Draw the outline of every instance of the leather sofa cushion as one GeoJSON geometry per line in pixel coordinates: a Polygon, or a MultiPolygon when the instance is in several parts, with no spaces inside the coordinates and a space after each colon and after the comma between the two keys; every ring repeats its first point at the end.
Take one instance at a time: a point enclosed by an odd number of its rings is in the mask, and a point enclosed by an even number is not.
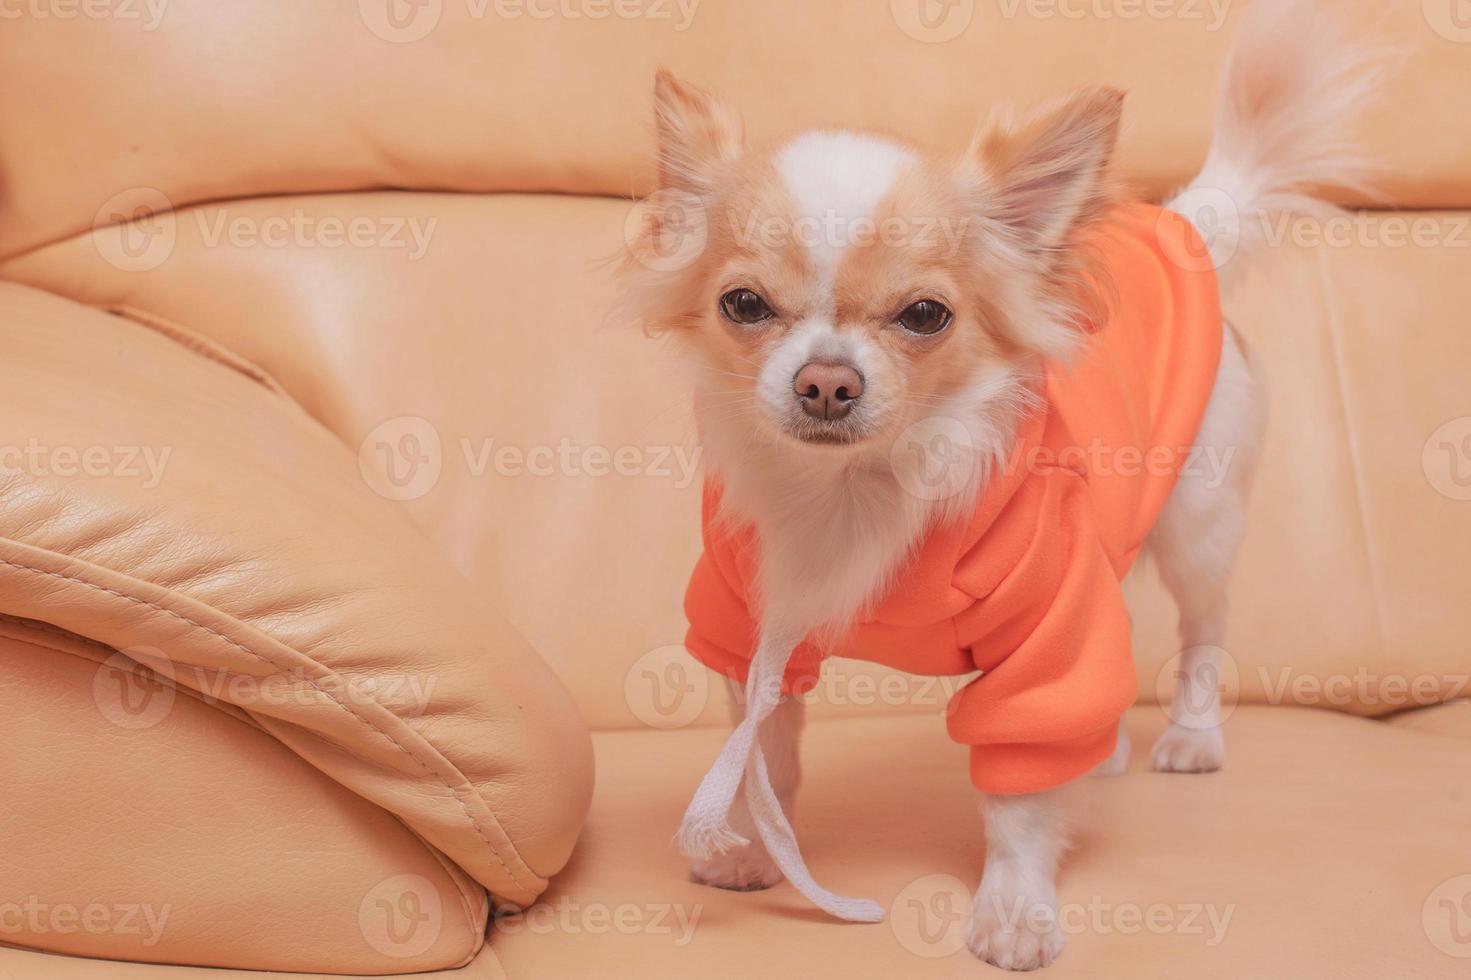
{"type": "MultiPolygon", "coordinates": [[[[0,850],[0,942],[79,956],[262,969],[379,973],[462,966],[482,947],[488,913],[485,891],[390,813],[365,800],[296,756],[242,710],[191,688],[166,686],[121,653],[43,625],[0,618],[0,816],[8,845],[0,850]]],[[[0,952],[0,977],[11,980],[4,954],[0,952]]]]}
{"type": "Polygon", "coordinates": [[[0,368],[10,407],[0,418],[0,598],[0,613],[48,623],[118,650],[180,684],[213,693],[337,782],[396,815],[504,902],[530,903],[571,852],[590,793],[591,765],[586,730],[565,691],[521,637],[488,606],[399,510],[367,489],[351,453],[292,402],[235,365],[204,357],[154,329],[13,284],[0,285],[0,341],[8,354],[0,368]]]}
{"type": "MultiPolygon", "coordinates": [[[[1471,860],[1464,835],[1471,822],[1465,743],[1322,710],[1242,706],[1226,722],[1227,768],[1211,776],[1147,772],[1147,749],[1166,721],[1158,707],[1141,705],[1128,716],[1135,751],[1127,775],[1087,778],[1075,784],[1076,844],[1060,875],[1059,898],[1069,946],[1043,976],[1053,980],[1159,977],[1226,978],[1388,977],[1444,980],[1465,975],[1466,935],[1449,931],[1440,898],[1459,903],[1471,890],[1471,860]]],[[[976,978],[993,974],[961,948],[967,904],[985,859],[977,801],[963,774],[965,748],[949,743],[939,712],[930,715],[822,721],[808,726],[804,739],[804,782],[793,818],[813,874],[842,894],[874,898],[890,912],[884,924],[858,925],[828,920],[785,883],[763,892],[725,892],[688,882],[684,860],[667,843],[693,785],[725,737],[722,729],[596,733],[599,782],[586,835],[573,861],[547,894],[543,919],[498,921],[490,941],[510,978],[601,976],[976,978]],[[623,917],[624,927],[596,928],[599,915],[623,917]]]]}
{"type": "MultiPolygon", "coordinates": [[[[1156,195],[1181,182],[1200,164],[1208,137],[1215,75],[1240,4],[1203,0],[1165,5],[1167,16],[1146,15],[1157,4],[1039,0],[958,3],[939,8],[968,20],[957,36],[917,29],[917,0],[800,4],[784,0],[378,0],[330,3],[255,0],[247,6],[208,0],[137,1],[128,16],[35,17],[27,4],[5,20],[6,50],[0,61],[0,91],[45,93],[45,98],[14,100],[0,124],[0,257],[151,207],[267,194],[383,187],[487,191],[537,190],[628,195],[650,190],[652,158],[649,96],[655,67],[666,65],[729,94],[759,141],[817,124],[890,129],[937,148],[959,149],[995,103],[1038,101],[1082,84],[1106,82],[1132,91],[1121,151],[1124,173],[1156,195]]],[[[1380,35],[1408,52],[1380,113],[1367,122],[1371,148],[1384,162],[1386,201],[1406,207],[1471,205],[1471,118],[1454,94],[1471,90],[1471,57],[1446,4],[1333,0],[1380,19],[1380,35]]]]}

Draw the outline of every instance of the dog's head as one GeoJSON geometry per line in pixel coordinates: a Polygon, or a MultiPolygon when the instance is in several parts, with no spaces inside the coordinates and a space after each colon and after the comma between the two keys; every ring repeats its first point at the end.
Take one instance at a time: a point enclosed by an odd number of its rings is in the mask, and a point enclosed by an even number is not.
{"type": "Polygon", "coordinates": [[[1122,95],[1112,89],[1088,89],[1017,124],[1001,118],[984,128],[958,160],[933,159],[901,140],[852,132],[809,132],[768,150],[747,149],[738,117],[712,96],[661,71],[655,83],[659,187],[646,205],[644,225],[631,247],[638,313],[650,331],[670,334],[693,353],[700,371],[696,394],[708,418],[738,421],[791,446],[852,453],[879,445],[907,425],[938,412],[982,411],[988,380],[1070,349],[1084,315],[1080,300],[1088,291],[1078,242],[1084,229],[1111,201],[1106,171],[1119,125],[1122,95]]]}

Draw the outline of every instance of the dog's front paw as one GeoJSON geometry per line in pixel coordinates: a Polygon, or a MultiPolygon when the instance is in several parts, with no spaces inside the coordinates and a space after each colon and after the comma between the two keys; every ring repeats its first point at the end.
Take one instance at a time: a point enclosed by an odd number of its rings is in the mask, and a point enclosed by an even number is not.
{"type": "Polygon", "coordinates": [[[1033,882],[1030,886],[1008,870],[988,868],[973,904],[966,943],[973,953],[985,961],[1003,969],[1018,971],[1033,970],[1050,965],[1062,952],[1064,940],[1056,909],[1056,899],[1050,884],[1033,882]]]}
{"type": "Polygon", "coordinates": [[[1222,767],[1225,753],[1223,733],[1219,727],[1203,727],[1195,728],[1171,724],[1155,744],[1151,754],[1152,768],[1159,772],[1200,773],[1216,771],[1222,767]]]}
{"type": "Polygon", "coordinates": [[[782,874],[760,840],[753,840],[748,844],[691,864],[690,874],[691,880],[719,888],[742,891],[762,890],[771,887],[782,880],[782,874]]]}

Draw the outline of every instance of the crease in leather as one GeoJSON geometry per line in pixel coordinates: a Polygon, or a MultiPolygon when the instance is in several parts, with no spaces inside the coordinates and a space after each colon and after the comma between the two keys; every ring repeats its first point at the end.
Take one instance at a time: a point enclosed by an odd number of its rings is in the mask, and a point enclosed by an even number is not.
{"type": "MultiPolygon", "coordinates": [[[[60,654],[100,664],[113,654],[121,652],[105,644],[44,621],[0,613],[0,637],[25,643],[60,654]],[[35,633],[54,637],[98,654],[99,659],[95,660],[76,649],[47,642],[35,633]]],[[[250,714],[237,706],[218,699],[210,700],[193,688],[178,685],[155,673],[155,677],[178,693],[217,711],[222,715],[264,734],[270,734],[250,714]]]]}
{"type": "MultiPolygon", "coordinates": [[[[0,613],[0,637],[91,663],[101,663],[119,651],[103,643],[43,621],[0,613]],[[46,641],[45,636],[54,636],[79,649],[46,641]],[[81,651],[96,654],[96,659],[81,651]]],[[[472,947],[465,957],[453,965],[441,969],[459,969],[469,964],[478,954],[486,939],[486,927],[478,924],[484,920],[488,926],[489,912],[484,890],[469,891],[460,877],[470,877],[395,813],[385,810],[441,867],[458,894],[467,932],[472,938],[472,947]]],[[[194,689],[155,674],[157,679],[175,691],[235,722],[267,736],[271,735],[249,712],[220,699],[208,699],[194,689]]],[[[25,946],[14,948],[44,952],[51,951],[25,946]]]]}
{"type": "Polygon", "coordinates": [[[1319,249],[1316,264],[1318,289],[1323,303],[1338,406],[1353,482],[1354,500],[1374,604],[1375,629],[1382,661],[1388,657],[1391,649],[1386,634],[1387,613],[1384,604],[1384,584],[1371,524],[1367,494],[1363,473],[1362,451],[1349,408],[1348,382],[1342,347],[1340,322],[1328,262],[1329,249],[1319,249]]]}
{"type": "Polygon", "coordinates": [[[453,965],[443,969],[461,969],[473,961],[487,941],[490,924],[490,912],[488,896],[482,887],[476,894],[468,894],[460,877],[470,877],[444,854],[426,840],[396,814],[389,814],[396,820],[423,846],[428,854],[441,866],[447,877],[455,886],[466,922],[467,929],[472,937],[471,948],[464,957],[453,965]]]}
{"type": "Polygon", "coordinates": [[[1471,697],[1462,696],[1432,704],[1408,706],[1374,718],[1397,729],[1439,737],[1444,737],[1463,741],[1471,739],[1471,724],[1459,723],[1463,718],[1455,714],[1456,709],[1464,709],[1464,721],[1471,722],[1471,697]],[[1435,727],[1435,722],[1442,718],[1450,718],[1453,723],[1447,728],[1435,727]]]}
{"type": "MultiPolygon", "coordinates": [[[[545,889],[548,880],[530,868],[489,804],[464,774],[426,739],[381,704],[384,713],[398,720],[409,737],[429,748],[464,786],[468,786],[505,843],[499,846],[490,839],[464,799],[445,776],[391,734],[354,710],[308,676],[307,681],[321,694],[369,731],[389,742],[429,776],[435,777],[461,809],[470,828],[515,885],[534,895],[545,889]],[[503,850],[508,850],[515,863],[508,862],[503,850]]],[[[214,636],[264,664],[281,670],[281,665],[274,659],[204,623],[159,603],[73,575],[55,571],[0,555],[0,564],[26,573],[74,583],[87,589],[112,595],[128,603],[147,607],[214,636]]],[[[147,584],[118,572],[9,538],[0,538],[0,545],[48,556],[73,566],[102,571],[140,585],[147,584]]],[[[197,603],[246,633],[260,632],[222,610],[155,585],[162,592],[175,599],[197,603]]],[[[329,676],[337,677],[336,670],[292,648],[288,649],[329,676]]],[[[222,669],[220,673],[230,676],[230,672],[222,669]]]]}
{"type": "Polygon", "coordinates": [[[107,304],[96,308],[139,324],[165,336],[193,352],[231,368],[263,386],[276,395],[291,400],[289,393],[268,371],[200,333],[161,315],[126,304],[107,304]]]}
{"type": "MultiPolygon", "coordinates": [[[[15,945],[0,938],[0,952],[9,951],[22,957],[19,962],[27,980],[42,976],[23,969],[35,958],[45,958],[46,962],[83,962],[100,966],[116,964],[128,969],[128,976],[137,980],[281,980],[282,976],[301,980],[336,980],[345,974],[301,973],[286,973],[234,967],[204,967],[127,961],[122,963],[74,954],[64,954],[15,945]]],[[[487,941],[469,962],[455,967],[447,967],[411,974],[396,973],[377,976],[379,980],[394,980],[398,978],[417,980],[509,980],[497,954],[487,941]],[[460,972],[475,969],[474,974],[460,972]]],[[[6,972],[7,968],[16,969],[16,957],[0,957],[0,977],[4,980],[23,980],[20,973],[6,972]]],[[[43,980],[72,975],[52,972],[48,969],[43,980]]]]}

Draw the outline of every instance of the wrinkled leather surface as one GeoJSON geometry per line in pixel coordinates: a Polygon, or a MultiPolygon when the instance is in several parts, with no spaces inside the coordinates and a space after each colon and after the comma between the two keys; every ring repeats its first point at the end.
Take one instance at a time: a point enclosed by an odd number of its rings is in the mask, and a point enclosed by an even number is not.
{"type": "Polygon", "coordinates": [[[0,421],[0,446],[41,446],[40,462],[9,460],[0,481],[0,585],[6,614],[45,622],[122,651],[184,686],[212,692],[243,709],[259,726],[347,788],[398,815],[417,833],[505,901],[529,902],[568,856],[585,808],[591,773],[585,731],[564,691],[518,635],[476,597],[408,521],[364,486],[349,452],[291,402],[235,369],[202,357],[150,328],[9,283],[0,288],[6,387],[13,405],[0,421]],[[101,448],[116,464],[95,474],[68,465],[63,448],[101,448]],[[155,474],[129,475],[128,447],[170,454],[155,474]],[[101,365],[107,370],[65,400],[53,395],[101,365]]]}
{"type": "MultiPolygon", "coordinates": [[[[45,627],[0,619],[0,737],[7,749],[0,757],[0,823],[10,844],[0,850],[0,941],[53,952],[165,963],[181,962],[256,969],[394,972],[460,966],[482,945],[488,911],[484,890],[388,812],[354,794],[300,759],[244,712],[185,689],[154,690],[132,662],[113,656],[112,650],[45,627]],[[376,930],[383,912],[376,903],[410,894],[436,913],[419,936],[405,924],[401,943],[376,930]]],[[[6,977],[5,955],[0,952],[0,977],[6,977]]]]}
{"type": "MultiPolygon", "coordinates": [[[[47,93],[9,106],[0,128],[0,256],[65,237],[137,206],[125,193],[147,187],[174,205],[276,193],[390,187],[475,191],[542,190],[624,196],[651,189],[649,90],[653,72],[661,63],[729,94],[759,140],[817,124],[890,129],[937,148],[959,150],[993,104],[1037,101],[1083,84],[1109,83],[1133,93],[1121,151],[1125,172],[1155,194],[1183,181],[1201,161],[1208,137],[1213,80],[1243,3],[1214,4],[1230,15],[1222,22],[1205,1],[1164,5],[1178,16],[1142,16],[1132,0],[952,4],[972,14],[963,32],[942,44],[918,39],[911,0],[805,3],[782,0],[700,0],[686,25],[672,0],[632,0],[647,16],[534,16],[528,11],[614,9],[610,3],[549,0],[366,0],[303,4],[294,0],[254,0],[248,7],[209,0],[171,0],[155,21],[138,0],[136,17],[7,18],[0,90],[47,93]]],[[[1404,47],[1408,69],[1368,128],[1372,149],[1385,160],[1385,199],[1407,206],[1471,205],[1471,123],[1457,94],[1471,87],[1466,47],[1434,31],[1419,4],[1351,0],[1368,18],[1381,11],[1381,34],[1404,47]]]]}

